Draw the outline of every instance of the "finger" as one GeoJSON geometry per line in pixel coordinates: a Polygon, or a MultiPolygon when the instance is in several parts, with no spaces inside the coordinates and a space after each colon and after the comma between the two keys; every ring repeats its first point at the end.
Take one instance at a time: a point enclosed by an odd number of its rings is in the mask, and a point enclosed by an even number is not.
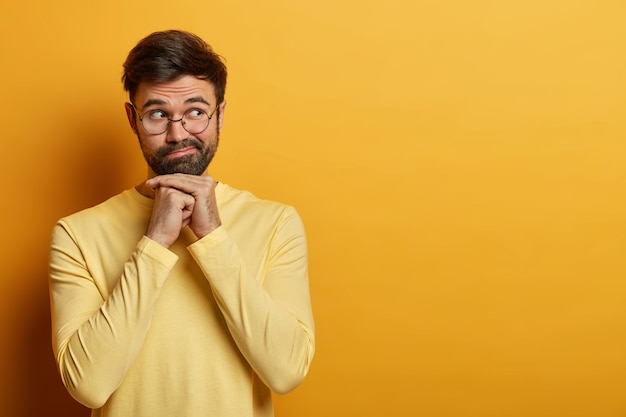
{"type": "Polygon", "coordinates": [[[185,181],[192,180],[194,176],[183,174],[178,173],[172,174],[160,175],[146,180],[146,185],[152,188],[156,188],[160,186],[167,186],[167,184],[176,183],[181,181],[185,181]]]}
{"type": "Polygon", "coordinates": [[[171,174],[169,175],[157,176],[146,181],[147,186],[153,189],[160,187],[168,187],[177,189],[186,193],[193,194],[197,193],[198,191],[207,187],[212,187],[214,183],[213,178],[208,176],[197,176],[181,174],[171,174]]]}
{"type": "Polygon", "coordinates": [[[187,211],[192,212],[195,205],[196,201],[193,196],[190,195],[185,193],[181,193],[182,195],[180,201],[181,204],[180,208],[185,212],[187,211]]]}

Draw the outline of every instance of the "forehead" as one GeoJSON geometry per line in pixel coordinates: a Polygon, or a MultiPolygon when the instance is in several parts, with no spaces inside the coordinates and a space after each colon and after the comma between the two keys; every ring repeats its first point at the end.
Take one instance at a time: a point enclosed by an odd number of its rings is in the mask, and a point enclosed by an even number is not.
{"type": "Polygon", "coordinates": [[[174,80],[162,83],[155,83],[143,82],[139,84],[135,96],[135,104],[142,107],[147,103],[159,103],[172,106],[185,103],[185,101],[191,98],[202,98],[208,103],[212,105],[216,104],[215,88],[211,82],[196,77],[191,75],[185,75],[174,80]]]}

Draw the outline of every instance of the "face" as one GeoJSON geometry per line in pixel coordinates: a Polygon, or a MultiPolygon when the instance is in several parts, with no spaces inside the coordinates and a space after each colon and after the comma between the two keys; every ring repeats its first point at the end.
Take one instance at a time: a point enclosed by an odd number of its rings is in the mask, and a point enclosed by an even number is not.
{"type": "Polygon", "coordinates": [[[219,134],[223,121],[225,101],[216,112],[216,100],[213,84],[190,75],[185,75],[173,81],[158,84],[150,83],[141,83],[136,92],[134,102],[136,113],[130,103],[126,103],[126,112],[131,127],[138,137],[142,152],[150,170],[149,177],[177,173],[200,175],[204,173],[216,152],[219,140],[219,134]],[[170,122],[166,131],[160,134],[151,134],[146,131],[138,117],[146,117],[155,113],[173,120],[180,120],[185,113],[192,114],[203,112],[212,116],[206,129],[199,133],[190,134],[183,127],[182,122],[170,122]]]}

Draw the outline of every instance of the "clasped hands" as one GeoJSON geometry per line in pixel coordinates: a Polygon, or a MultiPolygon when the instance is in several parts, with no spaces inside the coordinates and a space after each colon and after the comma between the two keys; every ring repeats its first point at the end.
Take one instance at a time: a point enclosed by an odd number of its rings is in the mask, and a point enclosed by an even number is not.
{"type": "Polygon", "coordinates": [[[146,234],[147,237],[168,248],[176,241],[182,229],[188,226],[199,240],[221,225],[215,195],[215,189],[216,183],[213,178],[207,175],[198,176],[178,173],[174,174],[157,176],[146,181],[146,185],[155,191],[155,198],[153,210],[146,234]]]}

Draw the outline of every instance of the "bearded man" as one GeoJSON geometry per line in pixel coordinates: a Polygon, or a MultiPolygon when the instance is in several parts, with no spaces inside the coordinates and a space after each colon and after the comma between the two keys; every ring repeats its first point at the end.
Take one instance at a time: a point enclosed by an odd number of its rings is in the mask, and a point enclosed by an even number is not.
{"type": "Polygon", "coordinates": [[[92,416],[108,417],[237,416],[272,417],[272,393],[286,393],[300,384],[308,372],[314,353],[314,324],[309,293],[306,238],[301,220],[293,207],[257,198],[213,179],[207,170],[217,149],[226,107],[225,94],[227,70],[220,56],[198,36],[184,31],[163,31],[148,35],[131,50],[124,65],[123,84],[130,97],[124,108],[131,128],[137,138],[148,167],[146,180],[100,204],[59,220],[52,232],[50,259],[50,285],[53,349],[63,383],[75,399],[92,410],[92,416]]]}

